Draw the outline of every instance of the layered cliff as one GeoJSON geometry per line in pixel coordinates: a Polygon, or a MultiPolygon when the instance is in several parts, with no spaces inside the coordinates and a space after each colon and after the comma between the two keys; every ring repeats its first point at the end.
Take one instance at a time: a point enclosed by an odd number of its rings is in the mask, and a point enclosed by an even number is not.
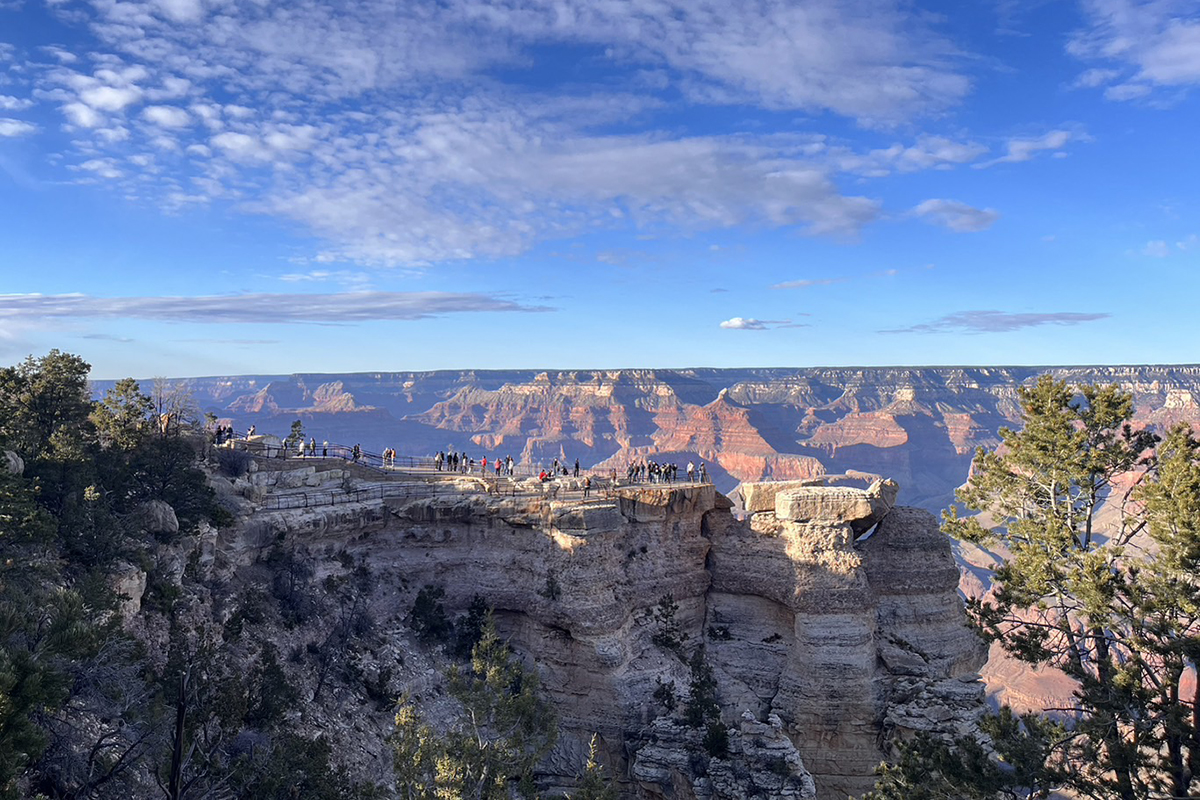
{"type": "MultiPolygon", "coordinates": [[[[418,588],[442,586],[448,611],[465,609],[477,595],[494,608],[499,626],[528,664],[535,667],[559,717],[560,741],[543,766],[542,782],[551,789],[570,787],[593,733],[599,734],[605,759],[629,797],[842,797],[866,789],[892,738],[917,729],[952,735],[968,728],[982,706],[981,647],[965,627],[949,545],[927,512],[894,506],[896,485],[881,481],[866,489],[811,480],[747,487],[748,519],[739,520],[711,485],[618,488],[607,497],[584,499],[569,482],[555,500],[535,484],[513,484],[507,496],[490,493],[477,480],[454,476],[366,480],[324,461],[306,466],[264,460],[258,473],[220,487],[229,504],[243,511],[239,524],[218,536],[202,563],[212,579],[234,587],[260,580],[265,560],[290,558],[310,564],[314,581],[339,582],[356,570],[373,576],[364,605],[380,623],[381,639],[354,657],[357,673],[371,675],[381,696],[415,695],[432,716],[450,714],[438,687],[437,652],[417,646],[406,621],[418,588]],[[714,751],[682,716],[698,657],[712,670],[728,747],[714,751]],[[312,497],[314,507],[270,511],[312,497]]],[[[335,708],[323,706],[307,712],[364,773],[387,779],[386,706],[367,711],[353,730],[346,730],[335,708]]],[[[263,629],[285,651],[298,635],[263,629]]],[[[358,689],[331,694],[344,708],[358,689]]]]}

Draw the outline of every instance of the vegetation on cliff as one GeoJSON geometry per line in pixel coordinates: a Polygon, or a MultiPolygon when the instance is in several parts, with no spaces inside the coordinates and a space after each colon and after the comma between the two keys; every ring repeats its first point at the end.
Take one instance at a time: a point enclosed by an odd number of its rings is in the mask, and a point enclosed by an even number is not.
{"type": "Polygon", "coordinates": [[[1021,392],[1023,429],[1002,431],[1002,446],[993,452],[979,450],[969,484],[957,494],[964,508],[987,516],[961,516],[953,507],[945,515],[945,530],[964,540],[1003,547],[1009,555],[995,571],[993,592],[968,602],[969,615],[980,633],[1025,663],[1056,666],[1077,683],[1073,704],[1053,711],[1061,727],[1031,717],[1016,725],[1008,714],[1002,727],[990,722],[998,769],[962,768],[983,756],[966,742],[951,747],[924,739],[906,747],[898,764],[884,772],[877,797],[926,797],[930,787],[942,781],[964,797],[1044,797],[1054,785],[1091,798],[1189,797],[1200,784],[1200,695],[1194,679],[1200,654],[1200,445],[1188,425],[1175,426],[1162,438],[1132,425],[1132,398],[1111,386],[1072,387],[1045,376],[1021,392]]]}
{"type": "Polygon", "coordinates": [[[87,364],[76,356],[55,351],[0,370],[0,659],[0,798],[86,798],[163,796],[172,799],[240,796],[340,798],[371,794],[333,765],[329,744],[299,735],[286,720],[299,698],[270,642],[248,642],[241,631],[249,610],[223,631],[207,626],[195,610],[214,592],[197,576],[198,534],[230,522],[200,467],[209,446],[189,397],[158,382],[148,395],[132,379],[121,380],[97,403],[90,396],[87,364]],[[125,630],[117,585],[130,574],[145,576],[146,588],[139,624],[163,634],[159,652],[125,630]],[[182,574],[170,575],[165,565],[174,558],[182,574]]]}

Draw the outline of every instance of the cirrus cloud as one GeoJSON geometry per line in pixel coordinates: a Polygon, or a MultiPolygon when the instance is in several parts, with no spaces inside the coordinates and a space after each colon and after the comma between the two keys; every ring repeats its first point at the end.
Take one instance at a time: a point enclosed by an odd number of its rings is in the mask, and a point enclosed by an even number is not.
{"type": "Polygon", "coordinates": [[[330,294],[244,294],[221,296],[100,297],[81,294],[44,295],[40,294],[0,294],[0,320],[35,320],[50,318],[88,319],[133,319],[175,322],[211,323],[339,323],[390,320],[417,320],[455,313],[492,312],[541,312],[553,310],[547,307],[525,305],[509,299],[477,293],[367,291],[330,294]]]}
{"type": "Polygon", "coordinates": [[[883,330],[878,332],[891,334],[908,333],[947,333],[968,334],[1001,333],[1048,325],[1068,326],[1110,318],[1110,313],[1060,312],[1038,313],[1011,313],[994,310],[973,310],[950,314],[933,321],[902,328],[883,330]]]}
{"type": "Polygon", "coordinates": [[[979,209],[959,201],[943,199],[929,199],[919,204],[910,211],[910,215],[957,232],[979,232],[987,229],[1000,217],[999,213],[993,209],[979,209]]]}

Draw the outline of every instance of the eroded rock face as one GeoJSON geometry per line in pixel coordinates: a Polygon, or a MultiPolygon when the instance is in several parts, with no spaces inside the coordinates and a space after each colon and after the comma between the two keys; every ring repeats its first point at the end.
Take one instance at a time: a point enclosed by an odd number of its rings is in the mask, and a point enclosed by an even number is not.
{"type": "Polygon", "coordinates": [[[711,539],[709,617],[731,634],[709,643],[715,666],[724,675],[723,690],[760,714],[774,713],[783,721],[816,781],[819,798],[843,798],[870,789],[873,769],[885,756],[887,737],[915,730],[952,733],[970,725],[982,707],[982,686],[976,673],[987,653],[966,626],[949,544],[927,511],[893,507],[897,487],[890,482],[877,482],[866,490],[837,487],[793,487],[776,494],[777,514],[756,513],[748,525],[714,514],[704,520],[711,539]],[[878,523],[869,537],[856,537],[878,523]]]}
{"type": "MultiPolygon", "coordinates": [[[[250,569],[266,548],[285,542],[310,554],[339,552],[378,576],[371,612],[379,620],[403,620],[420,586],[443,586],[447,611],[464,610],[476,594],[494,607],[498,626],[535,669],[559,716],[559,743],[542,766],[546,792],[570,791],[593,734],[599,734],[605,764],[623,779],[624,796],[651,798],[841,798],[868,789],[889,737],[907,730],[953,731],[968,724],[982,706],[976,675],[981,651],[965,628],[948,544],[927,513],[894,507],[896,484],[878,480],[865,490],[840,486],[750,487],[749,497],[773,497],[773,507],[739,521],[712,486],[629,488],[589,502],[550,495],[505,497],[482,493],[457,478],[444,478],[441,493],[390,494],[384,499],[305,509],[259,511],[219,537],[212,563],[225,570],[250,569]],[[704,730],[681,723],[692,674],[686,661],[702,646],[717,687],[719,718],[729,730],[728,753],[713,757],[703,742],[704,730]],[[670,685],[679,707],[670,712],[660,693],[670,685]]],[[[245,483],[246,495],[295,492],[319,478],[305,467],[292,476],[245,483]]],[[[398,669],[386,690],[397,696],[436,679],[398,669]]],[[[315,580],[338,569],[317,564],[315,580]]]]}

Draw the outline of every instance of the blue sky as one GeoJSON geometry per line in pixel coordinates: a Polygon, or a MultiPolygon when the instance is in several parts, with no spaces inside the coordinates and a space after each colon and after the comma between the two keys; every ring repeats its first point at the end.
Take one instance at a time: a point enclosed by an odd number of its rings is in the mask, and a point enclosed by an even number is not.
{"type": "Polygon", "coordinates": [[[943,2],[728,0],[542,0],[328,3],[311,0],[0,0],[0,363],[59,348],[84,355],[97,378],[428,369],[1194,362],[1200,289],[1196,83],[1200,83],[1200,3],[1132,0],[943,2]]]}

